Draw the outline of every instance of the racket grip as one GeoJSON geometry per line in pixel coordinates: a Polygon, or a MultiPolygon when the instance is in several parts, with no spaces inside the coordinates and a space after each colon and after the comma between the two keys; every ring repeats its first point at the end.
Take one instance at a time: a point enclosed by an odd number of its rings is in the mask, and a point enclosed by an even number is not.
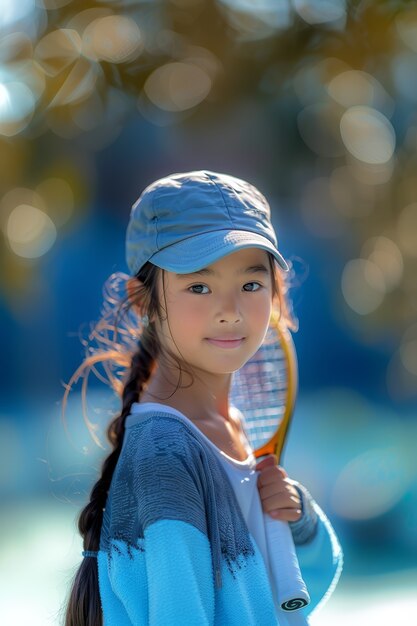
{"type": "MultiPolygon", "coordinates": [[[[297,611],[310,603],[310,597],[305,583],[302,577],[291,531],[288,522],[273,519],[269,514],[264,512],[264,520],[271,572],[275,585],[277,601],[279,606],[282,611],[289,612],[297,611]]],[[[302,614],[298,614],[300,619],[296,620],[291,620],[291,623],[302,624],[308,624],[307,620],[302,614]]]]}

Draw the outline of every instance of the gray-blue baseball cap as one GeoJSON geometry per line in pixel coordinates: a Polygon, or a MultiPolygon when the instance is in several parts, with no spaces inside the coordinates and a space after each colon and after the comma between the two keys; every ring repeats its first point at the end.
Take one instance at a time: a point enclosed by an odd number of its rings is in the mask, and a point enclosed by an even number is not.
{"type": "Polygon", "coordinates": [[[271,222],[270,207],[265,197],[255,186],[244,180],[230,175],[206,170],[197,170],[192,172],[177,173],[158,179],[146,187],[132,207],[126,234],[126,263],[132,275],[136,274],[148,260],[162,269],[178,273],[190,273],[198,270],[237,250],[255,247],[271,252],[282,269],[288,271],[289,267],[278,249],[277,237],[271,222]]]}

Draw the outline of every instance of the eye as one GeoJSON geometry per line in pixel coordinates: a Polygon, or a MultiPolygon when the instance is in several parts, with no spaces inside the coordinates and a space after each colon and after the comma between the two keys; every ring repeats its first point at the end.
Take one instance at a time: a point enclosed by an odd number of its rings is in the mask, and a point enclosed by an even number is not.
{"type": "MultiPolygon", "coordinates": [[[[194,285],[189,287],[188,290],[189,290],[201,287],[203,288],[207,287],[206,285],[198,284],[199,285],[194,285]]],[[[191,292],[194,293],[203,293],[201,292],[191,292]]]]}
{"type": "MultiPolygon", "coordinates": [[[[256,282],[249,282],[251,283],[246,283],[245,288],[247,284],[248,285],[257,285],[260,287],[258,288],[262,288],[262,285],[260,283],[256,282]]],[[[254,289],[256,290],[250,290],[253,291],[258,291],[259,289],[254,289]]]]}

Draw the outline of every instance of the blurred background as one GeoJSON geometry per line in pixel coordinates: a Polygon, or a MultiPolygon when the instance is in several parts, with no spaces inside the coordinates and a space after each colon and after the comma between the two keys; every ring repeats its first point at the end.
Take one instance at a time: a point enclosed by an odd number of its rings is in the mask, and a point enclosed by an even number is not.
{"type": "Polygon", "coordinates": [[[97,375],[88,381],[87,408],[92,423],[84,422],[81,384],[74,385],[63,422],[62,400],[66,385],[86,355],[89,326],[100,317],[105,280],[116,272],[126,273],[124,239],[130,208],[146,185],[164,175],[194,169],[224,171],[255,183],[270,201],[281,252],[295,267],[290,294],[300,330],[293,334],[299,361],[299,396],[283,463],[290,476],[304,483],[331,520],[345,552],[344,571],[334,594],[312,621],[313,626],[388,625],[399,619],[402,626],[417,624],[417,277],[417,3],[404,1],[328,0],[174,0],[168,1],[0,0],[0,276],[1,378],[0,437],[1,541],[0,554],[2,623],[8,626],[62,624],[61,608],[82,549],[75,521],[110,450],[104,429],[119,407],[117,397],[97,375]]]}

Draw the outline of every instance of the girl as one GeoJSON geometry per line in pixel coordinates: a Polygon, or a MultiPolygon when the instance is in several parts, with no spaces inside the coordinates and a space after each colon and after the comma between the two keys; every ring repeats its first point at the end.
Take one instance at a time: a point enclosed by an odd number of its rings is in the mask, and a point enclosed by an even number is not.
{"type": "MultiPolygon", "coordinates": [[[[342,550],[328,519],[304,486],[291,479],[271,454],[258,465],[243,430],[238,411],[228,402],[232,375],[252,357],[264,340],[273,307],[277,307],[288,328],[296,330],[285,296],[284,274],[290,269],[278,249],[267,200],[252,184],[232,176],[204,170],[171,175],[148,185],[132,208],[126,239],[126,259],[131,275],[127,283],[127,308],[138,316],[133,333],[137,345],[129,354],[130,362],[122,385],[113,384],[123,401],[121,413],[110,423],[107,433],[113,450],[103,464],[101,476],[92,490],[90,501],[80,515],[78,526],[84,542],[83,560],[71,588],[66,611],[66,626],[221,626],[273,626],[300,623],[331,595],[342,569],[342,550]],[[274,557],[266,548],[263,512],[290,524],[302,576],[310,594],[310,604],[299,611],[285,614],[278,607],[269,564],[274,557]]],[[[113,350],[106,358],[121,363],[121,351],[113,350]]],[[[97,363],[98,357],[90,357],[85,364],[97,363]]]]}

